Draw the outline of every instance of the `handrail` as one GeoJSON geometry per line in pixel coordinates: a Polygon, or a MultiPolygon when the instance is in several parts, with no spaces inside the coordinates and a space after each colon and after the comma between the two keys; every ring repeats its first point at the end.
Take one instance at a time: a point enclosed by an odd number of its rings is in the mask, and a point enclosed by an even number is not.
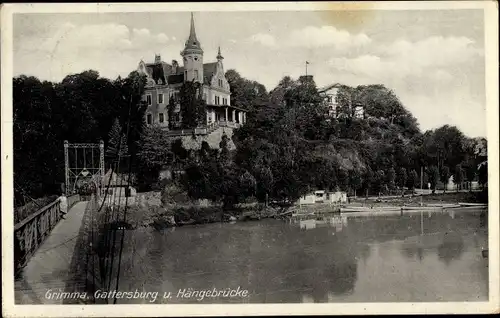
{"type": "MultiPolygon", "coordinates": [[[[41,208],[31,215],[14,225],[14,253],[15,271],[16,273],[25,265],[58,223],[62,217],[60,209],[61,198],[57,198],[57,199],[41,208]]],[[[76,195],[72,195],[67,198],[68,204],[68,209],[81,199],[77,193],[76,195]]]]}
{"type": "Polygon", "coordinates": [[[31,215],[21,221],[16,224],[15,223],[14,229],[15,231],[18,230],[24,226],[32,220],[57,203],[61,201],[60,200],[59,198],[54,201],[41,208],[37,211],[31,215]]]}
{"type": "MultiPolygon", "coordinates": [[[[17,230],[21,228],[29,222],[45,211],[53,205],[60,201],[60,198],[57,198],[57,199],[41,208],[34,213],[19,222],[15,224],[14,229],[15,230],[17,230]]],[[[80,196],[79,194],[75,194],[68,197],[68,209],[72,207],[73,205],[79,201],[80,201],[80,196]],[[78,196],[77,200],[71,202],[71,205],[69,202],[71,200],[70,198],[76,197],[78,196]]]]}

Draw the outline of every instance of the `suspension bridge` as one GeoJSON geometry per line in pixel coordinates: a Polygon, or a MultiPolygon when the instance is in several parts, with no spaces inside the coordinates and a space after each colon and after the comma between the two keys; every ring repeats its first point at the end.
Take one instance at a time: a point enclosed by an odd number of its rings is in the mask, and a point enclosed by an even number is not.
{"type": "MultiPolygon", "coordinates": [[[[125,197],[125,205],[116,205],[114,200],[105,200],[108,193],[104,171],[104,142],[72,144],[65,140],[64,144],[65,164],[65,194],[14,225],[14,246],[15,300],[16,304],[49,304],[96,303],[91,294],[98,288],[114,289],[118,287],[124,232],[124,228],[111,226],[120,222],[126,213],[127,203],[125,197]]],[[[121,182],[128,182],[124,178],[120,178],[121,182]]],[[[110,169],[112,175],[116,166],[110,169]]]]}

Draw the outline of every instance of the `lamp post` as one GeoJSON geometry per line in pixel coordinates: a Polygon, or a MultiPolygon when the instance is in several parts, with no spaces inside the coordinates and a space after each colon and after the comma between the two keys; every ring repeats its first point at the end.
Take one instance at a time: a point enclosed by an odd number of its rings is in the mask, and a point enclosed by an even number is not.
{"type": "Polygon", "coordinates": [[[423,192],[423,173],[424,169],[422,165],[421,167],[421,204],[420,202],[421,210],[421,235],[423,235],[423,192]]]}
{"type": "Polygon", "coordinates": [[[423,166],[421,166],[421,200],[420,205],[423,206],[423,166]]]}

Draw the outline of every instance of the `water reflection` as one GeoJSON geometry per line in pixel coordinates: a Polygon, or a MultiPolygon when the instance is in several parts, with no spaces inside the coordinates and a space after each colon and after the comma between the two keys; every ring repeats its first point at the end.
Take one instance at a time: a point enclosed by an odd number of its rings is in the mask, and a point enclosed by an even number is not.
{"type": "Polygon", "coordinates": [[[157,301],[172,303],[282,303],[352,301],[424,301],[447,300],[451,301],[484,300],[487,295],[487,273],[483,259],[476,257],[463,257],[463,255],[480,255],[482,242],[487,240],[487,233],[475,231],[480,225],[479,214],[468,213],[451,216],[446,213],[433,213],[430,218],[425,212],[423,221],[420,214],[398,216],[350,217],[343,215],[328,216],[318,219],[284,221],[270,220],[255,222],[238,222],[234,224],[213,224],[179,228],[174,231],[156,231],[140,228],[127,237],[124,266],[126,272],[120,284],[129,289],[176,293],[182,288],[235,288],[239,286],[249,291],[250,297],[243,299],[207,299],[201,300],[175,298],[157,301]],[[437,276],[440,284],[433,284],[437,276]],[[449,288],[461,284],[462,288],[449,288]]]}
{"type": "Polygon", "coordinates": [[[459,233],[455,232],[446,232],[444,236],[442,244],[439,245],[438,250],[438,255],[441,260],[447,265],[453,260],[459,259],[463,252],[464,246],[463,238],[459,233]]]}

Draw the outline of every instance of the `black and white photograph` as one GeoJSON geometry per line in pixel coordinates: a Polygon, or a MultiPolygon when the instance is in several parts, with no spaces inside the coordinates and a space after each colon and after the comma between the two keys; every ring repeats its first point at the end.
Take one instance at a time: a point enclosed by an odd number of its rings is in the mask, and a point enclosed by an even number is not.
{"type": "Polygon", "coordinates": [[[499,310],[498,99],[498,5],[494,2],[413,1],[396,3],[368,2],[275,3],[9,4],[2,5],[2,238],[3,314],[8,317],[35,316],[148,316],[419,313],[491,313],[499,310]]]}

